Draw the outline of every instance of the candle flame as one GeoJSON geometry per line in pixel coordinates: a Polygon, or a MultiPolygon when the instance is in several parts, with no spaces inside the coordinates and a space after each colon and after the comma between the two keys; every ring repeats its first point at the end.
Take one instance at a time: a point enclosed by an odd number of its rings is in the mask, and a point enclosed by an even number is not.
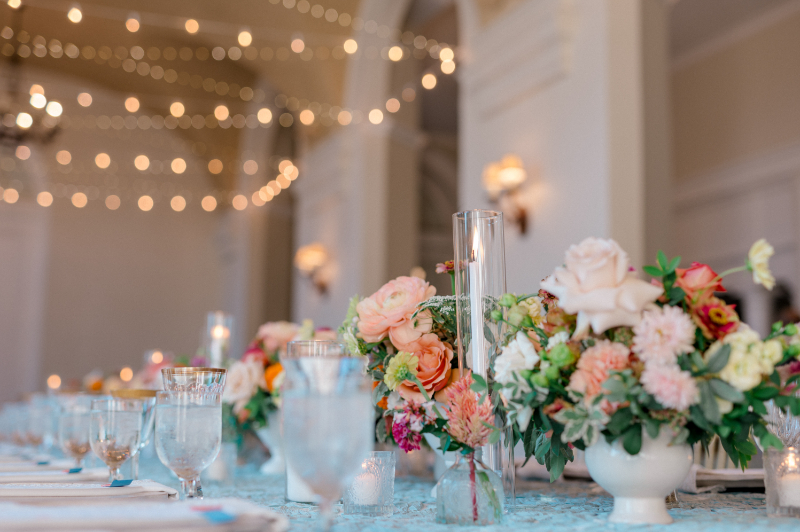
{"type": "Polygon", "coordinates": [[[480,240],[477,228],[474,232],[472,248],[471,255],[471,260],[476,262],[477,258],[480,245],[480,240]]]}
{"type": "Polygon", "coordinates": [[[219,339],[223,339],[228,337],[230,333],[228,329],[221,325],[217,325],[212,328],[211,333],[212,338],[219,339]]]}

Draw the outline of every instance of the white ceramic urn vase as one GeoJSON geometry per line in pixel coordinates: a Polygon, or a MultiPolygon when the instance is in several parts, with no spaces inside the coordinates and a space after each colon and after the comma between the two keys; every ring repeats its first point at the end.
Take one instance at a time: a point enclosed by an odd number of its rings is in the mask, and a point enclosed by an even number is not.
{"type": "Polygon", "coordinates": [[[585,459],[588,470],[594,480],[614,497],[614,506],[608,521],[618,523],[670,524],[673,518],[667,512],[665,498],[680,486],[690,470],[693,460],[692,448],[688,445],[669,445],[673,436],[670,429],[662,427],[658,437],[653,440],[644,431],[641,449],[637,455],[632,456],[623,449],[621,438],[609,445],[602,436],[597,443],[586,449],[585,459]]]}
{"type": "Polygon", "coordinates": [[[281,434],[280,417],[280,413],[276,411],[269,414],[267,418],[267,425],[255,431],[260,440],[266,445],[270,452],[270,458],[261,466],[260,471],[263,474],[284,474],[286,469],[283,446],[283,439],[281,434]]]}

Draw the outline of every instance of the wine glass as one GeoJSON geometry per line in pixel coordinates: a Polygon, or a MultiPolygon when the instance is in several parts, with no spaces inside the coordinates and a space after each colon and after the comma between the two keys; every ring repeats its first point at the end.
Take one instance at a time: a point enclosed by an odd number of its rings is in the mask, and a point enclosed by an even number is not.
{"type": "Polygon", "coordinates": [[[141,452],[149,443],[153,431],[156,395],[156,390],[138,389],[119,389],[111,392],[113,397],[121,399],[138,399],[142,405],[142,425],[139,451],[132,456],[131,461],[131,475],[134,480],[138,480],[139,458],[141,452]]]}
{"type": "Polygon", "coordinates": [[[90,440],[90,424],[91,416],[89,411],[73,411],[63,413],[59,416],[58,425],[58,440],[61,448],[64,453],[74,459],[78,468],[82,467],[82,463],[84,458],[91,449],[90,440]]]}
{"type": "Polygon", "coordinates": [[[123,399],[93,400],[90,413],[90,442],[92,450],[109,467],[109,483],[121,478],[120,468],[123,463],[138,452],[141,438],[143,405],[140,400],[123,399]]]}
{"type": "Polygon", "coordinates": [[[219,368],[191,367],[181,367],[179,368],[165,368],[161,369],[164,388],[167,391],[204,392],[222,393],[224,387],[227,370],[219,368]]]}
{"type": "Polygon", "coordinates": [[[220,450],[222,430],[221,393],[164,391],[156,394],[155,439],[156,451],[161,462],[178,476],[181,482],[181,499],[203,498],[200,475],[215,459],[220,450]]]}
{"type": "Polygon", "coordinates": [[[315,346],[307,342],[289,342],[286,356],[281,361],[287,375],[282,388],[282,426],[285,441],[292,444],[286,446],[286,457],[288,464],[319,498],[322,530],[329,530],[332,523],[332,506],[359,471],[364,459],[372,449],[374,424],[374,416],[369,383],[365,375],[366,360],[362,357],[341,356],[345,351],[343,346],[334,342],[316,342],[315,346]]]}

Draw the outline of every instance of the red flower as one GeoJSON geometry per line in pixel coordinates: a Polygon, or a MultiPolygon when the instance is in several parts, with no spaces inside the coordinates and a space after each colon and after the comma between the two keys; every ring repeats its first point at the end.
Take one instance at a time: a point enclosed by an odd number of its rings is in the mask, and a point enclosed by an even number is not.
{"type": "Polygon", "coordinates": [[[692,308],[692,318],[696,324],[707,338],[716,339],[720,339],[727,335],[736,331],[740,322],[739,317],[735,310],[735,305],[728,305],[718,298],[712,296],[703,299],[700,303],[692,308]]]}
{"type": "Polygon", "coordinates": [[[695,302],[700,299],[707,297],[712,296],[714,292],[725,292],[722,282],[717,273],[708,265],[696,262],[693,262],[690,268],[686,269],[676,268],[677,279],[674,285],[683,289],[686,294],[688,299],[695,302]]]}

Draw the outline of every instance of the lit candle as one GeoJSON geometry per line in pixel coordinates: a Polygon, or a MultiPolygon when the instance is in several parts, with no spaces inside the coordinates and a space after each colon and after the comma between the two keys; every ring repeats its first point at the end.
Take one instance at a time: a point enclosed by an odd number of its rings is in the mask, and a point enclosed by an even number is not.
{"type": "Polygon", "coordinates": [[[800,473],[789,473],[779,478],[779,505],[782,507],[793,507],[800,508],[800,473]]]}
{"type": "Polygon", "coordinates": [[[366,470],[368,466],[368,458],[362,465],[363,472],[354,479],[352,487],[353,502],[358,505],[378,505],[380,501],[379,492],[379,482],[377,476],[366,470]]]}
{"type": "Polygon", "coordinates": [[[481,251],[481,245],[477,229],[474,233],[471,259],[468,265],[470,293],[470,305],[471,327],[472,338],[470,343],[472,362],[471,367],[474,374],[486,377],[484,322],[482,304],[482,294],[478,264],[478,256],[481,251]]]}
{"type": "Polygon", "coordinates": [[[230,335],[230,330],[226,327],[222,325],[214,325],[211,330],[211,340],[209,348],[209,353],[210,365],[213,367],[223,367],[225,356],[225,350],[228,339],[230,335]]]}

